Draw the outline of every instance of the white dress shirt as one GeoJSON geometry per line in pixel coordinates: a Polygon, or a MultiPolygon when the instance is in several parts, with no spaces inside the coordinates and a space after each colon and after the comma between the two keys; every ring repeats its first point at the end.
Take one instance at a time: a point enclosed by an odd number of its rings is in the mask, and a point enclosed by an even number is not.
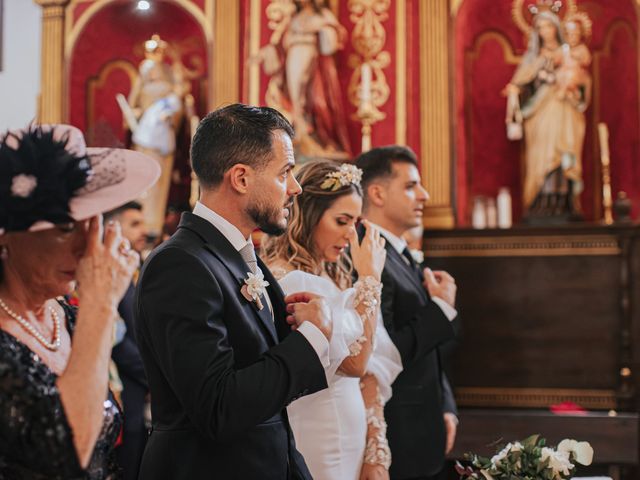
{"type": "MultiPolygon", "coordinates": [[[[398,237],[387,230],[379,226],[380,225],[371,224],[376,226],[391,245],[401,256],[404,261],[408,264],[408,260],[404,257],[403,252],[408,244],[403,238],[398,237]]],[[[431,296],[431,298],[440,308],[448,319],[451,321],[457,316],[457,310],[454,308],[438,296],[431,296]]]]}
{"type": "MultiPolygon", "coordinates": [[[[193,214],[205,219],[221,232],[224,237],[228,240],[238,252],[249,243],[252,243],[251,235],[246,239],[237,227],[208,207],[198,201],[193,209],[193,214]]],[[[311,344],[322,364],[326,368],[329,364],[329,342],[322,332],[311,322],[305,321],[297,329],[307,340],[311,344]]],[[[266,295],[268,303],[270,303],[269,295],[266,295]]]]}

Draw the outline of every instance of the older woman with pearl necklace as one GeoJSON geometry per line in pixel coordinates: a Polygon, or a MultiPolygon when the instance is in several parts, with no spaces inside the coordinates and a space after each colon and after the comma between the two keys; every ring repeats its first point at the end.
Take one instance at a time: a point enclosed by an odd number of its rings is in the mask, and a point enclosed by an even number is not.
{"type": "Polygon", "coordinates": [[[118,304],[140,259],[123,238],[118,223],[107,224],[103,236],[100,214],[136,197],[156,181],[160,170],[155,162],[141,154],[117,149],[86,148],[81,132],[70,125],[32,126],[30,128],[5,134],[0,143],[0,478],[108,479],[117,474],[111,453],[122,421],[119,409],[108,393],[108,368],[118,304]],[[63,300],[77,286],[80,302],[77,312],[63,300]]]}

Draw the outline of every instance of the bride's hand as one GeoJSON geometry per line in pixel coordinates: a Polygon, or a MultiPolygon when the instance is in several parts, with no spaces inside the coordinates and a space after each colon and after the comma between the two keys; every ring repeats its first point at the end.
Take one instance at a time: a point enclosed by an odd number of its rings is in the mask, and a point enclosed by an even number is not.
{"type": "Polygon", "coordinates": [[[365,220],[362,222],[366,229],[365,236],[360,244],[355,229],[350,238],[350,247],[351,257],[354,267],[360,278],[371,276],[380,281],[386,258],[385,240],[381,235],[379,229],[365,220]]]}
{"type": "Polygon", "coordinates": [[[363,463],[360,474],[359,480],[389,480],[389,474],[387,470],[381,465],[374,465],[363,463]]]}

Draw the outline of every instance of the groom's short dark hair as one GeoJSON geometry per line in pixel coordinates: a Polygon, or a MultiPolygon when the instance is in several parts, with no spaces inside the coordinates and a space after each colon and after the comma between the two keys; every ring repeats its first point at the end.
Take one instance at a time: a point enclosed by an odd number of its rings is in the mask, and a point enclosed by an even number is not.
{"type": "Polygon", "coordinates": [[[266,165],[272,151],[274,130],[282,130],[291,137],[295,136],[293,127],[281,113],[271,107],[257,107],[236,103],[224,107],[211,112],[202,119],[193,138],[190,151],[192,167],[203,187],[215,187],[222,182],[225,172],[234,165],[240,163],[256,168],[266,165]]]}
{"type": "Polygon", "coordinates": [[[391,145],[374,148],[356,157],[355,165],[363,171],[361,185],[366,196],[367,187],[371,184],[373,180],[377,180],[391,177],[393,173],[392,167],[394,163],[409,163],[417,167],[418,163],[416,155],[410,147],[399,145],[391,145]]]}

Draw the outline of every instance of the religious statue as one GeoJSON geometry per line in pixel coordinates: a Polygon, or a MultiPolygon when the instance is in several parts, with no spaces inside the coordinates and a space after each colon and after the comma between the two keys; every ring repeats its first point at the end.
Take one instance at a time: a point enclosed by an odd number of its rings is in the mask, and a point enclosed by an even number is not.
{"type": "Polygon", "coordinates": [[[269,44],[262,48],[257,56],[251,60],[262,63],[265,73],[271,77],[266,96],[266,103],[286,115],[292,123],[296,132],[294,144],[297,153],[304,158],[316,158],[347,159],[351,157],[351,152],[346,125],[340,85],[333,55],[343,47],[347,33],[328,6],[327,0],[283,0],[268,7],[279,9],[279,21],[269,44]]]}
{"type": "Polygon", "coordinates": [[[527,210],[526,220],[533,222],[560,221],[582,219],[579,196],[583,189],[581,158],[586,128],[585,111],[591,99],[591,77],[588,70],[591,60],[590,52],[584,42],[590,33],[592,23],[584,13],[573,12],[562,22],[558,14],[561,2],[540,1],[541,7],[534,7],[530,9],[534,15],[527,51],[506,89],[508,134],[510,139],[519,139],[524,129],[525,153],[525,179],[523,191],[524,204],[527,210]],[[520,131],[516,128],[519,122],[524,128],[520,131]]]}
{"type": "Polygon", "coordinates": [[[146,153],[159,161],[162,171],[160,179],[141,199],[146,222],[151,234],[158,235],[162,230],[172,174],[177,131],[184,113],[184,98],[190,88],[185,80],[181,64],[177,61],[170,65],[164,61],[168,44],[157,35],[153,35],[144,45],[145,59],[139,64],[139,74],[126,101],[122,95],[117,96],[126,121],[132,133],[132,145],[134,149],[146,153]]]}

